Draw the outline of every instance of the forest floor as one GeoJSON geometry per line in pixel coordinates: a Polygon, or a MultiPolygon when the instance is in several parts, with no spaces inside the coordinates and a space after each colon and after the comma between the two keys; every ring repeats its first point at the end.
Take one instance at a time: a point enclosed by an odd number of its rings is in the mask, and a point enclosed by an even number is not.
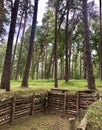
{"type": "Polygon", "coordinates": [[[17,120],[12,124],[7,124],[3,126],[0,127],[0,130],[71,130],[70,127],[68,120],[68,119],[55,115],[47,114],[41,114],[37,115],[33,115],[31,118],[30,116],[24,117],[18,120],[17,120]]]}

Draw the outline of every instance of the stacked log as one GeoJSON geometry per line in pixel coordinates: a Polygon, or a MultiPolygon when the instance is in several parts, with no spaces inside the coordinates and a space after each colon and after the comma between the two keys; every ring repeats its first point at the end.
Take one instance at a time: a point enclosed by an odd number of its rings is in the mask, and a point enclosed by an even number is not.
{"type": "Polygon", "coordinates": [[[46,95],[35,95],[35,98],[34,103],[35,101],[34,108],[34,114],[41,113],[39,112],[44,112],[46,109],[46,95]]]}
{"type": "Polygon", "coordinates": [[[10,99],[6,99],[2,101],[1,100],[0,107],[0,125],[2,125],[8,123],[11,119],[12,103],[12,98],[8,98],[10,99]]]}
{"type": "Polygon", "coordinates": [[[48,93],[48,108],[49,112],[57,113],[64,114],[62,113],[66,114],[68,117],[72,116],[70,117],[74,116],[78,116],[80,115],[80,111],[82,110],[86,110],[88,106],[89,105],[93,103],[99,99],[99,96],[92,94],[92,93],[90,90],[86,91],[79,91],[74,95],[67,95],[69,94],[65,91],[67,90],[63,91],[58,89],[54,89],[48,93]]]}
{"type": "Polygon", "coordinates": [[[93,95],[93,94],[82,91],[80,93],[79,91],[74,95],[68,95],[68,92],[65,90],[56,90],[58,89],[54,90],[54,89],[51,91],[47,93],[49,94],[43,94],[35,95],[35,94],[28,96],[14,96],[12,97],[1,101],[0,106],[0,125],[2,125],[11,121],[13,121],[12,122],[18,118],[20,118],[24,116],[31,115],[39,113],[44,112],[47,110],[50,112],[57,113],[62,115],[66,115],[65,114],[70,117],[71,116],[78,116],[80,112],[81,108],[82,110],[86,110],[88,105],[92,104],[93,103],[99,99],[99,95],[97,98],[97,95],[93,95]]]}
{"type": "Polygon", "coordinates": [[[49,92],[48,95],[48,109],[50,112],[59,113],[63,113],[64,111],[64,94],[63,93],[59,93],[49,92]]]}
{"type": "Polygon", "coordinates": [[[80,97],[80,102],[79,100],[80,104],[79,102],[79,108],[85,110],[87,109],[88,105],[92,104],[93,103],[98,100],[97,97],[97,95],[93,95],[89,93],[81,92],[79,93],[80,97]]]}
{"type": "Polygon", "coordinates": [[[26,96],[17,96],[19,97],[14,96],[8,99],[2,100],[0,104],[0,126],[9,122],[12,122],[18,118],[24,117],[24,116],[36,114],[42,112],[44,112],[46,109],[45,110],[46,106],[46,94],[37,95],[33,94],[34,95],[26,96]]]}
{"type": "Polygon", "coordinates": [[[67,98],[67,115],[70,116],[78,116],[77,103],[77,96],[75,95],[68,95],[67,98]]]}
{"type": "Polygon", "coordinates": [[[15,119],[25,116],[30,115],[31,111],[31,100],[32,102],[31,98],[32,100],[31,96],[27,97],[20,97],[16,98],[16,99],[15,103],[16,101],[15,106],[15,114],[14,112],[15,116],[14,115],[15,119]]]}

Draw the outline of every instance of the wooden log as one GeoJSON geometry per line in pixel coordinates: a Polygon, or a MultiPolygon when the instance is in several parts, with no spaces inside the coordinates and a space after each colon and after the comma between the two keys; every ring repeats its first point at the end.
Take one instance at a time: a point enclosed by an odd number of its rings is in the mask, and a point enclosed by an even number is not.
{"type": "Polygon", "coordinates": [[[43,103],[35,105],[34,109],[41,107],[41,109],[43,105],[44,107],[44,104],[43,103]]]}
{"type": "Polygon", "coordinates": [[[48,91],[45,96],[45,110],[47,113],[48,109],[48,91]]]}
{"type": "Polygon", "coordinates": [[[2,116],[7,114],[8,113],[12,114],[11,113],[11,109],[7,109],[9,110],[2,111],[0,114],[0,117],[2,117],[2,116]]]}
{"type": "Polygon", "coordinates": [[[9,115],[7,112],[7,114],[0,117],[0,122],[1,122],[6,119],[11,117],[11,116],[10,112],[9,115]]]}
{"type": "Polygon", "coordinates": [[[0,121],[0,126],[5,124],[9,122],[10,120],[11,119],[7,119],[5,120],[1,122],[0,121]]]}
{"type": "Polygon", "coordinates": [[[48,99],[57,100],[64,100],[64,96],[62,97],[60,97],[52,95],[51,98],[49,95],[48,99]]]}
{"type": "Polygon", "coordinates": [[[31,114],[29,115],[33,115],[34,111],[35,101],[35,94],[33,93],[32,97],[31,110],[31,114]]]}
{"type": "Polygon", "coordinates": [[[61,101],[53,101],[49,100],[48,103],[49,104],[57,104],[64,105],[64,100],[63,102],[61,101]]]}
{"type": "Polygon", "coordinates": [[[64,110],[64,105],[56,104],[49,104],[49,108],[51,105],[52,107],[61,108],[64,110]]]}
{"type": "Polygon", "coordinates": [[[7,110],[11,110],[11,106],[8,106],[8,107],[1,109],[0,110],[0,114],[5,111],[7,110]]]}
{"type": "Polygon", "coordinates": [[[69,129],[71,130],[75,130],[75,117],[71,118],[69,118],[69,129]]]}
{"type": "Polygon", "coordinates": [[[68,91],[69,90],[65,89],[64,89],[55,88],[51,89],[51,91],[56,92],[64,93],[68,91]]]}
{"type": "Polygon", "coordinates": [[[34,109],[34,112],[39,110],[43,110],[44,112],[44,109],[42,108],[38,108],[34,109]]]}
{"type": "Polygon", "coordinates": [[[31,109],[31,103],[26,103],[28,104],[24,104],[16,105],[15,108],[16,110],[25,108],[28,107],[26,108],[30,107],[31,109]]]}
{"type": "Polygon", "coordinates": [[[26,106],[25,104],[25,106],[17,108],[16,110],[15,108],[15,112],[22,110],[25,111],[27,109],[31,109],[31,104],[30,106],[26,106]]]}
{"type": "Polygon", "coordinates": [[[80,113],[79,108],[80,101],[79,103],[80,99],[80,95],[78,91],[77,93],[77,97],[76,102],[76,106],[78,114],[80,113]]]}
{"type": "Polygon", "coordinates": [[[87,115],[86,113],[84,117],[81,121],[81,122],[76,130],[86,130],[87,124],[87,115]]]}
{"type": "Polygon", "coordinates": [[[30,115],[29,114],[29,112],[27,112],[23,113],[22,114],[20,113],[15,115],[15,119],[21,118],[22,117],[30,115]]]}
{"type": "Polygon", "coordinates": [[[12,103],[12,107],[11,118],[11,122],[13,122],[14,121],[15,111],[16,97],[17,96],[13,96],[12,103]]]}
{"type": "Polygon", "coordinates": [[[67,106],[67,92],[65,92],[64,97],[64,111],[66,114],[67,106]]]}
{"type": "Polygon", "coordinates": [[[40,109],[35,111],[34,110],[34,114],[36,114],[44,112],[44,110],[42,109],[40,109]]]}
{"type": "Polygon", "coordinates": [[[18,100],[20,101],[16,101],[16,104],[21,104],[30,103],[31,101],[30,100],[26,101],[28,100],[20,100],[22,101],[18,100]]]}
{"type": "Polygon", "coordinates": [[[59,96],[64,96],[64,93],[59,93],[51,92],[51,90],[48,94],[50,97],[50,95],[59,96]]]}
{"type": "Polygon", "coordinates": [[[59,101],[55,100],[57,101],[49,100],[48,99],[48,104],[52,103],[53,105],[53,103],[58,104],[64,105],[64,101],[59,101]]]}
{"type": "Polygon", "coordinates": [[[17,115],[21,115],[21,118],[23,114],[27,113],[28,116],[28,112],[30,115],[30,109],[28,109],[25,111],[21,110],[23,111],[19,111],[15,113],[15,118],[17,115]]]}

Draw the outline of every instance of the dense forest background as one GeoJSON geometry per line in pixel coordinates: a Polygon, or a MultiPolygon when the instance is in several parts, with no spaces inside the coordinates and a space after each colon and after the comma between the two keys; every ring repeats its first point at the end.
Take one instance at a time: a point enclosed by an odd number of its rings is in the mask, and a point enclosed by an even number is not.
{"type": "Polygon", "coordinates": [[[10,92],[10,79],[17,80],[22,80],[21,87],[28,87],[28,79],[55,79],[55,87],[58,87],[58,80],[65,80],[66,83],[71,79],[86,79],[88,82],[88,88],[95,89],[95,79],[99,79],[102,80],[102,15],[101,0],[100,0],[100,4],[99,9],[95,4],[93,0],[87,1],[89,0],[49,0],[46,6],[46,10],[43,17],[42,21],[42,25],[39,26],[37,23],[38,0],[34,0],[34,2],[30,0],[14,0],[16,1],[8,0],[0,0],[0,62],[0,70],[1,88],[5,89],[10,92]],[[8,39],[5,38],[8,37],[8,39]]]}

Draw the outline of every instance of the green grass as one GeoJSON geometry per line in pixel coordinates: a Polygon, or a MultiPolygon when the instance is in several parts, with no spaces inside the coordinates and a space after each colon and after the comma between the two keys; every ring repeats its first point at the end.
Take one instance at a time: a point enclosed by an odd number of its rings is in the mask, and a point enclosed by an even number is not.
{"type": "MultiPolygon", "coordinates": [[[[0,127],[0,130],[33,130],[33,129],[35,130],[68,130],[69,126],[68,125],[68,120],[66,120],[55,115],[38,115],[40,116],[27,117],[14,122],[12,125],[8,125],[8,124],[4,126],[0,127]],[[32,129],[30,128],[34,128],[32,129]]],[[[22,88],[20,87],[21,83],[21,81],[13,81],[12,79],[11,84],[11,91],[9,92],[5,92],[4,90],[0,90],[0,98],[4,98],[5,96],[7,97],[13,94],[20,94],[20,95],[24,94],[28,95],[26,94],[38,93],[42,93],[46,91],[52,89],[50,88],[54,88],[54,81],[52,80],[29,80],[29,87],[27,88],[22,88]]],[[[75,92],[79,90],[83,90],[87,89],[87,84],[86,80],[71,80],[67,83],[66,84],[64,80],[58,80],[59,88],[64,89],[66,89],[70,90],[71,93],[75,92]]],[[[98,80],[96,80],[97,92],[102,94],[102,82],[98,80]]],[[[97,103],[96,106],[98,106],[97,103]]],[[[100,107],[101,109],[102,107],[102,106],[100,107]]],[[[97,107],[96,110],[98,109],[97,107]]],[[[91,117],[90,118],[91,120],[91,117]]],[[[102,123],[102,120],[101,121],[102,123]]]]}
{"type": "Polygon", "coordinates": [[[28,117],[24,117],[20,119],[15,121],[14,123],[10,125],[11,124],[7,124],[5,125],[0,127],[0,130],[70,130],[69,128],[69,124],[67,119],[61,117],[56,115],[47,114],[43,115],[45,114],[38,114],[40,115],[35,115],[31,117],[27,116],[28,117]]]}
{"type": "Polygon", "coordinates": [[[88,123],[92,130],[93,129],[98,130],[102,130],[102,100],[100,100],[96,102],[90,106],[89,107],[87,112],[88,122],[88,123]]]}
{"type": "MultiPolygon", "coordinates": [[[[11,91],[10,93],[6,93],[6,95],[8,95],[14,93],[20,94],[20,95],[29,93],[30,94],[34,92],[35,93],[41,93],[51,89],[52,88],[54,88],[54,80],[50,80],[52,79],[48,80],[29,80],[29,87],[27,88],[22,88],[20,87],[21,83],[21,81],[20,80],[16,81],[12,80],[11,83],[11,91]]],[[[67,83],[66,84],[64,80],[59,80],[58,82],[59,88],[63,89],[67,89],[71,91],[75,91],[87,89],[88,87],[87,88],[87,84],[86,80],[71,80],[67,83]]],[[[101,93],[102,90],[102,82],[98,80],[96,80],[96,84],[97,88],[101,93]]],[[[0,94],[5,94],[5,90],[0,90],[0,94]]]]}

